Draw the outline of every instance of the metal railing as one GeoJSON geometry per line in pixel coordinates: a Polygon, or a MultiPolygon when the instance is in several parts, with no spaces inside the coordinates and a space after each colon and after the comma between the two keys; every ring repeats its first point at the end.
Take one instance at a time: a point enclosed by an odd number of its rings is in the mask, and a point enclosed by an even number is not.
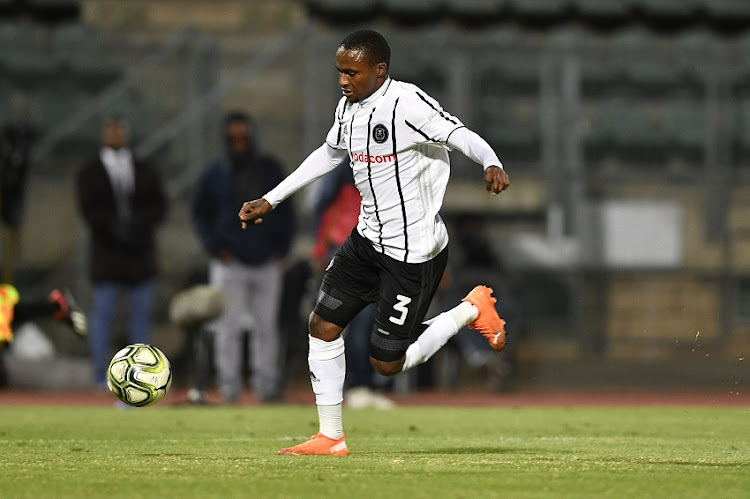
{"type": "MultiPolygon", "coordinates": [[[[200,123],[208,113],[213,112],[225,97],[241,85],[245,84],[279,58],[297,46],[301,41],[310,36],[312,29],[311,23],[307,23],[289,32],[272,44],[266,47],[227,77],[220,80],[206,92],[191,102],[176,115],[138,145],[136,155],[143,157],[148,157],[173,140],[190,127],[200,123]]],[[[203,162],[195,160],[203,157],[202,149],[203,139],[199,133],[193,133],[193,139],[188,142],[195,149],[192,154],[188,154],[189,161],[188,168],[184,169],[180,175],[170,180],[169,189],[173,197],[182,193],[193,183],[203,162]]]]}

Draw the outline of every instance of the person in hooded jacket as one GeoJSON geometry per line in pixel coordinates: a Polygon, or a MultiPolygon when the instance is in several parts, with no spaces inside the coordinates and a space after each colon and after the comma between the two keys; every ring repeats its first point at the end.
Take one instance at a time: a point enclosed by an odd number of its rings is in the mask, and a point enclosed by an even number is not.
{"type": "Polygon", "coordinates": [[[194,193],[192,210],[197,232],[204,247],[210,256],[209,282],[224,293],[226,300],[224,313],[205,327],[214,335],[214,359],[218,386],[223,400],[228,403],[236,402],[243,389],[244,334],[248,331],[248,356],[252,379],[251,387],[260,402],[281,401],[282,363],[282,339],[278,321],[283,278],[283,260],[289,251],[295,230],[294,212],[291,205],[273,213],[275,223],[265,225],[258,231],[244,231],[237,223],[236,207],[241,200],[264,193],[284,178],[284,172],[278,160],[259,149],[256,124],[249,115],[241,111],[227,113],[224,122],[224,136],[226,144],[226,155],[209,164],[199,177],[194,193]]]}

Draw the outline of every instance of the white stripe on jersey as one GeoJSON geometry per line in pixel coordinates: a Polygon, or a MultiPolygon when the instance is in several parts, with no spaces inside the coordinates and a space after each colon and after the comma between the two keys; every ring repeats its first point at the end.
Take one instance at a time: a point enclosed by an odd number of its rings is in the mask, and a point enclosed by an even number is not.
{"type": "Polygon", "coordinates": [[[420,263],[431,259],[444,249],[448,242],[447,230],[439,214],[450,173],[449,150],[446,142],[451,133],[464,125],[457,118],[444,111],[439,103],[412,84],[389,79],[373,95],[358,103],[350,103],[343,97],[337,107],[334,123],[325,140],[330,147],[348,150],[356,185],[363,196],[357,228],[360,234],[371,242],[377,250],[395,259],[411,263],[420,263]]]}

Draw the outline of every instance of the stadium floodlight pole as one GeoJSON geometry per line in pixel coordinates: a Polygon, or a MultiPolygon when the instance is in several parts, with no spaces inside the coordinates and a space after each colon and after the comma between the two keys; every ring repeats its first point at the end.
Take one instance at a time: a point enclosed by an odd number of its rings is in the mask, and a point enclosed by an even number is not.
{"type": "MultiPolygon", "coordinates": [[[[136,149],[136,155],[143,158],[148,157],[169,141],[173,139],[195,120],[199,119],[212,109],[228,94],[263,70],[286,52],[298,46],[299,41],[308,36],[312,29],[312,22],[308,21],[272,44],[268,45],[247,63],[227,78],[223,79],[217,83],[196,102],[185,109],[165,124],[157,131],[143,141],[136,149]]],[[[194,172],[187,171],[171,183],[170,191],[179,193],[182,188],[190,186],[194,181],[194,172]]]]}

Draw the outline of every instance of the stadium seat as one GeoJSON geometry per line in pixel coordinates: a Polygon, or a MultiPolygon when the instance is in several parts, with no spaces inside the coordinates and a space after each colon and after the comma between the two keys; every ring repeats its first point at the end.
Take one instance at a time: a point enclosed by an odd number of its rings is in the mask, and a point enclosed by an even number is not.
{"type": "Polygon", "coordinates": [[[582,102],[583,124],[581,138],[585,156],[589,160],[595,160],[611,154],[613,150],[612,136],[611,131],[611,118],[607,115],[606,111],[601,104],[601,98],[588,98],[582,102]]]}
{"type": "Polygon", "coordinates": [[[78,84],[90,90],[95,91],[100,89],[117,78],[122,72],[120,65],[113,59],[102,33],[97,29],[89,25],[78,22],[60,24],[54,32],[55,47],[58,51],[61,62],[78,84]]]}
{"type": "Polygon", "coordinates": [[[706,131],[707,112],[705,100],[688,97],[679,97],[672,99],[668,99],[664,104],[667,115],[669,131],[668,132],[676,146],[683,152],[695,155],[704,148],[706,141],[706,131]]]}
{"type": "Polygon", "coordinates": [[[98,43],[102,41],[103,37],[103,33],[97,28],[89,24],[75,21],[73,22],[61,23],[54,28],[54,34],[55,42],[63,44],[68,47],[74,48],[77,45],[83,45],[87,43],[98,43]]]}
{"type": "Polygon", "coordinates": [[[534,155],[538,154],[541,132],[539,101],[537,96],[525,98],[512,98],[496,96],[488,96],[477,99],[475,112],[477,127],[477,132],[500,151],[510,151],[514,154],[534,155]]]}
{"type": "Polygon", "coordinates": [[[539,87],[541,68],[541,62],[538,53],[529,50],[512,49],[508,50],[499,50],[483,58],[479,62],[477,66],[479,86],[479,91],[491,93],[506,92],[510,89],[513,92],[522,93],[537,92],[539,87]]]}
{"type": "Polygon", "coordinates": [[[578,57],[582,84],[585,92],[600,91],[614,85],[620,81],[620,76],[613,61],[612,55],[605,44],[603,39],[586,30],[579,26],[572,26],[566,25],[550,31],[548,37],[548,44],[550,48],[570,48],[578,57]]]}
{"type": "Polygon", "coordinates": [[[80,5],[80,0],[25,0],[29,5],[33,7],[39,7],[62,8],[78,8],[80,5]]]}
{"type": "Polygon", "coordinates": [[[540,52],[527,43],[530,39],[528,34],[514,25],[502,25],[487,31],[487,39],[489,43],[489,52],[475,62],[477,74],[476,79],[479,85],[479,90],[490,94],[504,91],[510,85],[515,92],[525,93],[538,91],[541,68],[540,52]]]}
{"type": "Polygon", "coordinates": [[[54,81],[54,76],[58,75],[61,67],[59,59],[47,50],[36,48],[25,48],[4,46],[0,51],[0,66],[3,70],[4,75],[16,86],[23,88],[34,88],[54,81]]]}
{"type": "Polygon", "coordinates": [[[676,19],[688,17],[694,15],[697,9],[703,2],[703,0],[633,0],[634,5],[640,9],[648,16],[665,19],[666,18],[676,19]]]}
{"type": "Polygon", "coordinates": [[[562,15],[568,8],[568,2],[557,0],[509,0],[512,10],[522,17],[554,17],[562,15]]]}
{"type": "Polygon", "coordinates": [[[442,6],[443,0],[413,0],[409,1],[399,0],[379,0],[379,4],[382,10],[389,14],[397,16],[402,15],[422,15],[427,16],[435,14],[442,6]]]}
{"type": "Polygon", "coordinates": [[[364,17],[368,17],[376,12],[379,0],[306,0],[306,4],[311,13],[316,14],[320,14],[328,18],[335,19],[360,20],[364,17]]]}
{"type": "Polygon", "coordinates": [[[626,28],[613,35],[610,40],[617,68],[629,83],[646,88],[662,89],[676,85],[680,78],[678,63],[674,59],[667,41],[641,28],[626,28]]]}
{"type": "Polygon", "coordinates": [[[38,26],[27,22],[10,19],[0,19],[0,44],[6,48],[11,47],[20,47],[24,48],[40,46],[44,45],[46,41],[44,30],[38,26]]]}
{"type": "Polygon", "coordinates": [[[711,17],[722,20],[736,20],[741,19],[746,20],[750,18],[750,3],[746,0],[708,0],[702,3],[704,7],[711,17]]]}
{"type": "Polygon", "coordinates": [[[579,12],[583,17],[602,18],[624,18],[629,15],[630,6],[628,2],[621,0],[573,0],[573,3],[577,8],[579,12]]]}
{"type": "Polygon", "coordinates": [[[621,155],[626,156],[656,159],[656,153],[665,151],[670,145],[670,130],[662,99],[650,99],[620,96],[615,96],[601,100],[601,119],[609,129],[614,147],[621,155]]]}
{"type": "Polygon", "coordinates": [[[446,5],[447,11],[451,17],[463,20],[477,21],[486,20],[490,20],[501,14],[503,7],[508,3],[504,0],[446,0],[446,5]]]}
{"type": "Polygon", "coordinates": [[[394,78],[409,81],[419,86],[424,90],[436,97],[446,88],[448,75],[445,67],[447,55],[446,51],[450,45],[450,40],[455,40],[455,32],[450,28],[439,25],[432,27],[412,29],[398,35],[387,35],[393,49],[392,53],[390,73],[394,78]]]}
{"type": "Polygon", "coordinates": [[[85,97],[80,91],[68,85],[47,85],[34,92],[31,98],[30,105],[30,118],[34,126],[39,130],[40,134],[44,135],[67,118],[81,106],[86,102],[85,97]]]}
{"type": "Polygon", "coordinates": [[[679,64],[679,69],[689,81],[697,83],[702,87],[711,62],[714,61],[720,50],[719,42],[713,34],[705,29],[695,29],[685,31],[676,37],[674,46],[677,52],[677,60],[679,64]]]}

